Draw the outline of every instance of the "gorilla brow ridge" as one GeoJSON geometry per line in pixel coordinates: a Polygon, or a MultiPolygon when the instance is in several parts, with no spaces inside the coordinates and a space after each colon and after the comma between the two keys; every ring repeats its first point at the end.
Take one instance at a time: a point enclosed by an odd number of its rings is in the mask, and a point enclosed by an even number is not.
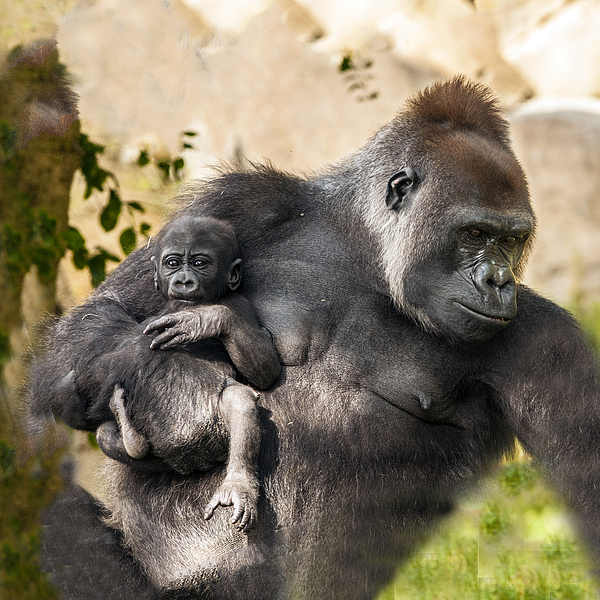
{"type": "Polygon", "coordinates": [[[166,235],[171,232],[174,223],[176,222],[187,229],[193,234],[197,236],[201,231],[212,231],[217,232],[223,241],[223,247],[225,250],[225,261],[229,264],[235,259],[240,257],[240,251],[237,237],[233,228],[229,223],[213,217],[207,216],[198,217],[184,214],[179,216],[161,229],[155,238],[155,243],[157,247],[166,235]]]}

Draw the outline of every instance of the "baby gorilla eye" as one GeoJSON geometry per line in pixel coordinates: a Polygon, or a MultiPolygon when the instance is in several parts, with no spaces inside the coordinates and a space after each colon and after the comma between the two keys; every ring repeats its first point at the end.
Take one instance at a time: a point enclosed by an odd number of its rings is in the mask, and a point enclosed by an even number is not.
{"type": "Polygon", "coordinates": [[[168,258],[165,262],[166,266],[170,268],[176,268],[180,263],[179,259],[175,258],[168,258]]]}
{"type": "Polygon", "coordinates": [[[194,267],[202,267],[206,265],[207,264],[205,260],[197,258],[198,259],[194,259],[193,263],[192,263],[194,267]]]}

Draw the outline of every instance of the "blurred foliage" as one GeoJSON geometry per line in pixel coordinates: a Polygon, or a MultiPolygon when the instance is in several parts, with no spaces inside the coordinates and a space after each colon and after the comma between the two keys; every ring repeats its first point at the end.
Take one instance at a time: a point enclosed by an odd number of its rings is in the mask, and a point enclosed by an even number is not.
{"type": "Polygon", "coordinates": [[[39,566],[40,540],[40,514],[44,506],[63,488],[58,466],[64,457],[63,452],[57,452],[51,457],[45,457],[43,452],[30,458],[25,465],[17,465],[17,450],[6,440],[0,437],[0,598],[19,600],[59,600],[58,592],[51,586],[39,566]]]}
{"type": "Polygon", "coordinates": [[[379,96],[379,92],[372,89],[368,83],[374,78],[369,71],[373,65],[373,60],[362,58],[357,52],[348,51],[343,54],[342,59],[338,67],[340,72],[344,74],[344,78],[347,84],[349,92],[355,95],[357,101],[362,102],[374,100],[379,96]]]}
{"type": "MultiPolygon", "coordinates": [[[[94,190],[103,192],[107,181],[111,182],[108,188],[108,200],[99,217],[100,224],[104,231],[109,232],[115,229],[125,208],[128,215],[128,226],[119,233],[119,242],[123,252],[126,256],[133,251],[137,244],[137,234],[147,237],[151,226],[143,221],[137,228],[135,222],[134,213],[144,213],[145,209],[140,203],[135,201],[123,202],[120,196],[118,182],[114,174],[100,167],[98,163],[98,155],[104,152],[104,146],[91,142],[86,134],[81,134],[80,143],[83,153],[81,171],[85,179],[86,187],[84,198],[89,198],[94,190]]],[[[102,247],[97,247],[92,255],[87,249],[82,235],[72,227],[75,250],[70,248],[73,252],[73,261],[77,269],[89,268],[93,287],[98,285],[106,278],[106,266],[108,261],[119,262],[119,258],[102,247]]]]}
{"type": "MultiPolygon", "coordinates": [[[[167,158],[163,157],[153,157],[147,148],[143,148],[140,152],[137,161],[138,166],[143,167],[152,163],[160,172],[165,180],[172,179],[179,182],[181,176],[181,172],[185,165],[184,159],[180,156],[167,158]]],[[[192,149],[195,147],[185,138],[194,138],[198,133],[191,131],[185,131],[181,134],[184,138],[181,145],[181,150],[192,149]]]]}

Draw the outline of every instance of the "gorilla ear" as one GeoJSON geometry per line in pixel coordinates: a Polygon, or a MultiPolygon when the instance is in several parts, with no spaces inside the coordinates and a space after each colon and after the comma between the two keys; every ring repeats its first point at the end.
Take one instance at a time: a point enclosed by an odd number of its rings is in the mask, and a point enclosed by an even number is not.
{"type": "Polygon", "coordinates": [[[241,259],[237,258],[230,265],[227,277],[227,284],[231,291],[235,291],[241,283],[242,274],[241,271],[241,259]]]}
{"type": "Polygon", "coordinates": [[[397,209],[404,199],[406,195],[416,187],[417,181],[417,177],[415,172],[412,168],[408,167],[392,176],[388,183],[387,188],[386,205],[391,210],[397,209]]]}
{"type": "Polygon", "coordinates": [[[150,259],[154,265],[154,285],[156,290],[160,292],[160,286],[158,278],[158,267],[156,259],[155,255],[154,257],[153,255],[150,259]]]}

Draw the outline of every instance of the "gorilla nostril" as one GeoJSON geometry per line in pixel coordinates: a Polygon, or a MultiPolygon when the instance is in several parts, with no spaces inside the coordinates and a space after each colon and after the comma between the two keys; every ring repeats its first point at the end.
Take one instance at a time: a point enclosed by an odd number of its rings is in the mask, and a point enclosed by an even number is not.
{"type": "Polygon", "coordinates": [[[483,291],[490,289],[495,291],[504,289],[513,286],[515,281],[512,271],[509,267],[499,265],[490,261],[480,265],[477,270],[475,279],[477,286],[483,291]]]}

